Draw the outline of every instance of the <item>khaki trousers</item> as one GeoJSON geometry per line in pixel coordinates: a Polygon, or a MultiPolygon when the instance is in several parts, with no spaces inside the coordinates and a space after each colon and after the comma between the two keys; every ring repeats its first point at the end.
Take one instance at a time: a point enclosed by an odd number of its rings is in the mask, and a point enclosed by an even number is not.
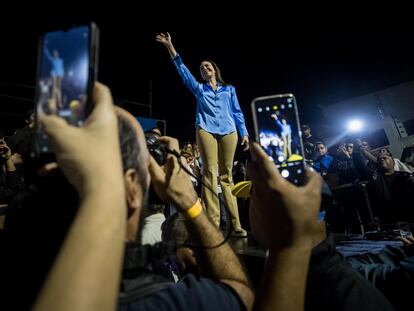
{"type": "MultiPolygon", "coordinates": [[[[231,187],[233,184],[232,172],[234,155],[237,147],[238,136],[236,132],[225,135],[220,135],[212,134],[204,130],[199,128],[196,137],[198,147],[199,145],[203,166],[203,174],[202,181],[217,193],[217,171],[219,174],[221,187],[225,202],[229,210],[231,219],[235,231],[242,229],[241,228],[236,197],[231,192],[231,187]]],[[[213,223],[219,228],[220,222],[220,206],[218,198],[210,190],[203,186],[202,191],[202,198],[205,203],[208,215],[213,223]]]]}

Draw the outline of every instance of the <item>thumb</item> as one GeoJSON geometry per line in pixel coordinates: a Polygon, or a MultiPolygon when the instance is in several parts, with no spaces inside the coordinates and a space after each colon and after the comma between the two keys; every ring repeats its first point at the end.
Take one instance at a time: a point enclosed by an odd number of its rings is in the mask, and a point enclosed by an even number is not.
{"type": "Polygon", "coordinates": [[[42,115],[39,120],[43,126],[44,128],[44,132],[54,141],[58,140],[63,136],[65,136],[65,131],[67,130],[68,126],[67,122],[63,119],[59,117],[52,115],[42,115]]]}

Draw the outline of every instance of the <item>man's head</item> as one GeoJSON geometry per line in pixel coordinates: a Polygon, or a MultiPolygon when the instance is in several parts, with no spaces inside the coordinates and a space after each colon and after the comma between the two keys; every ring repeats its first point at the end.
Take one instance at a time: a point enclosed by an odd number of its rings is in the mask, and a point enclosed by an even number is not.
{"type": "Polygon", "coordinates": [[[26,113],[25,117],[25,121],[30,128],[34,127],[35,123],[35,114],[33,109],[31,109],[26,113]]]}
{"type": "Polygon", "coordinates": [[[348,142],[348,143],[345,144],[345,148],[349,155],[352,156],[353,151],[353,147],[354,147],[353,143],[348,142]]]}
{"type": "Polygon", "coordinates": [[[370,151],[371,148],[368,141],[366,140],[362,140],[361,143],[361,148],[365,150],[370,151]]]}
{"type": "Polygon", "coordinates": [[[197,160],[201,155],[200,152],[198,145],[197,146],[194,142],[193,147],[194,155],[197,160]]]}
{"type": "Polygon", "coordinates": [[[191,164],[194,160],[194,152],[190,143],[189,145],[185,145],[183,149],[181,151],[181,156],[182,156],[186,159],[187,163],[187,164],[191,164]]]}
{"type": "Polygon", "coordinates": [[[315,143],[315,151],[320,155],[318,156],[322,156],[326,154],[327,154],[328,151],[324,142],[320,141],[319,141],[315,143]]]}
{"type": "Polygon", "coordinates": [[[390,175],[394,173],[394,161],[391,155],[383,154],[378,156],[378,162],[380,166],[381,171],[383,171],[386,175],[390,175]]]}
{"type": "Polygon", "coordinates": [[[302,131],[304,136],[307,137],[311,136],[311,130],[309,126],[304,124],[303,126],[302,124],[302,131]]]}
{"type": "Polygon", "coordinates": [[[184,149],[189,149],[193,150],[193,146],[191,142],[187,141],[185,143],[184,141],[183,148],[184,149]]]}
{"type": "Polygon", "coordinates": [[[140,217],[143,207],[146,203],[148,195],[150,181],[150,177],[148,169],[149,163],[149,155],[143,130],[135,118],[128,112],[116,106],[116,112],[118,119],[118,124],[119,136],[124,174],[124,180],[126,192],[126,198],[128,210],[127,240],[135,240],[137,237],[140,217]]]}

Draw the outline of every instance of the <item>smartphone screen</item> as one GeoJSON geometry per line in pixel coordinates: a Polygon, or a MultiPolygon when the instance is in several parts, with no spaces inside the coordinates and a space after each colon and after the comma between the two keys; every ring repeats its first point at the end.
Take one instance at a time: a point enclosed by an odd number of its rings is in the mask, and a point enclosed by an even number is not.
{"type": "Polygon", "coordinates": [[[297,185],[303,184],[305,174],[304,167],[303,147],[300,132],[298,112],[295,97],[291,94],[276,95],[256,98],[252,102],[252,110],[254,121],[256,140],[266,152],[271,160],[273,160],[279,169],[283,177],[297,185]]]}
{"type": "MultiPolygon", "coordinates": [[[[46,33],[40,40],[36,95],[36,111],[37,115],[41,114],[56,115],[62,117],[70,124],[76,126],[82,126],[88,113],[90,112],[89,98],[93,84],[96,78],[95,66],[97,50],[96,40],[96,31],[91,25],[72,28],[65,31],[58,31],[46,33]]],[[[48,141],[48,138],[39,124],[36,128],[36,144],[38,153],[52,153],[53,151],[48,141]]]]}

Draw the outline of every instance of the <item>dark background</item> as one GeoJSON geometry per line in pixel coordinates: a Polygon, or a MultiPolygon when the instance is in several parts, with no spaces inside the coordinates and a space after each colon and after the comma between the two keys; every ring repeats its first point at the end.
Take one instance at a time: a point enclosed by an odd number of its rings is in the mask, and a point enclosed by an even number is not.
{"type": "MultiPolygon", "coordinates": [[[[169,31],[177,50],[194,75],[199,78],[198,65],[205,57],[217,61],[226,82],[235,85],[250,133],[253,137],[253,125],[251,121],[250,102],[255,97],[281,93],[292,93],[296,96],[302,123],[309,123],[322,136],[326,135],[336,127],[329,122],[329,116],[323,116],[320,106],[355,97],[414,79],[413,55],[413,29],[410,20],[401,15],[409,8],[385,8],[381,15],[372,10],[362,12],[357,8],[346,11],[341,8],[324,8],[314,13],[304,8],[298,12],[298,8],[289,10],[275,8],[243,6],[237,14],[231,5],[225,8],[219,3],[196,8],[192,5],[186,5],[187,14],[178,3],[168,9],[161,3],[153,3],[153,7],[139,8],[139,2],[129,7],[112,3],[93,11],[72,13],[62,8],[50,14],[46,5],[36,9],[36,13],[5,14],[0,21],[1,33],[0,66],[0,129],[5,130],[7,134],[24,124],[22,116],[33,104],[36,69],[38,36],[43,32],[58,29],[66,25],[94,20],[101,29],[99,79],[111,87],[116,100],[127,100],[148,105],[152,99],[152,117],[167,120],[167,133],[184,141],[194,139],[195,99],[182,83],[169,59],[166,49],[153,39],[158,32],[169,31]]],[[[149,116],[149,111],[144,106],[125,105],[134,115],[149,116]]]]}

